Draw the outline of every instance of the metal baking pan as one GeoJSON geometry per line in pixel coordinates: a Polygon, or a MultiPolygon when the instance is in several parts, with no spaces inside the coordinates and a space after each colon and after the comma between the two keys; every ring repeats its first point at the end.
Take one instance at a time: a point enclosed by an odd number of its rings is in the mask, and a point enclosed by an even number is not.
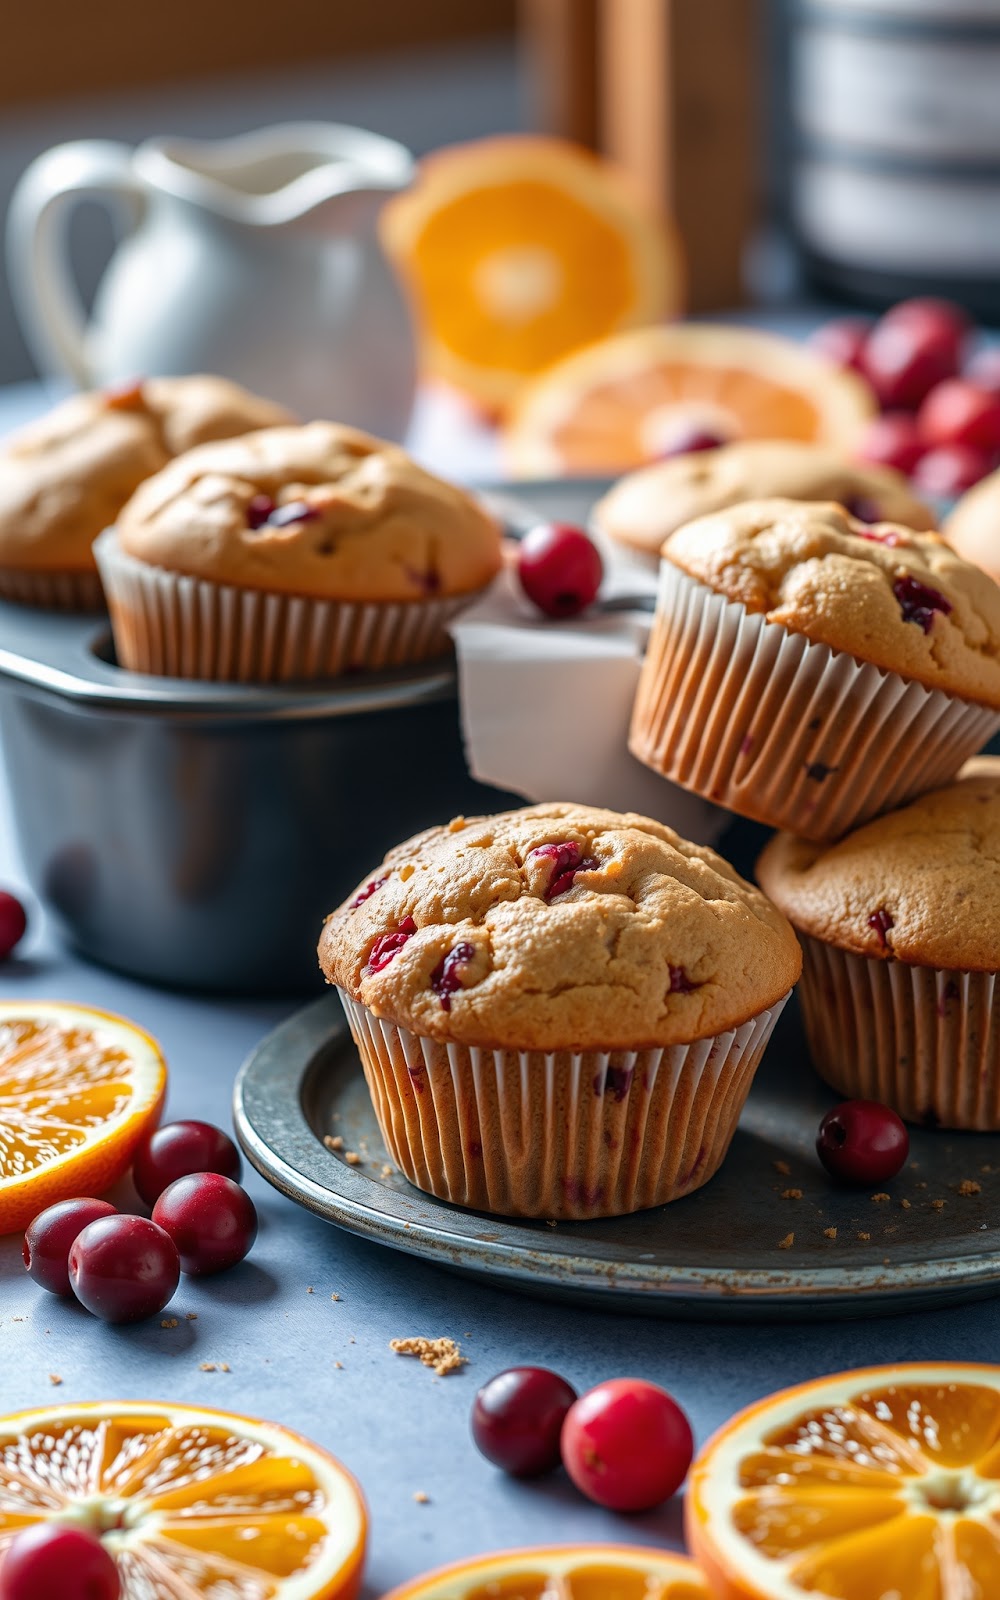
{"type": "Polygon", "coordinates": [[[459,724],[456,676],[452,662],[316,686],[250,686],[180,681],[126,672],[115,665],[107,619],[54,614],[0,602],[0,732],[21,850],[32,885],[74,947],[103,964],[172,987],[234,993],[304,993],[320,985],[315,948],[322,920],[384,851],[415,831],[452,815],[522,803],[515,797],[472,780],[465,763],[459,724]]]}

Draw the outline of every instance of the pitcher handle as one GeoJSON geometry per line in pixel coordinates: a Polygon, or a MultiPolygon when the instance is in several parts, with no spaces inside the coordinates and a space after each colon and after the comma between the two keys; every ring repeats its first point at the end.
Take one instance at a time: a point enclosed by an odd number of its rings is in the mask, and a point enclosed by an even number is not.
{"type": "Polygon", "coordinates": [[[131,147],[115,141],[87,140],[58,145],[41,155],[26,169],[15,190],[9,207],[6,245],[11,292],[28,347],[40,370],[48,376],[69,374],[83,387],[94,386],[94,374],[86,352],[86,317],[70,267],[67,246],[67,226],[72,209],[81,199],[96,198],[110,203],[133,229],[143,210],[144,188],[134,173],[131,147]]]}

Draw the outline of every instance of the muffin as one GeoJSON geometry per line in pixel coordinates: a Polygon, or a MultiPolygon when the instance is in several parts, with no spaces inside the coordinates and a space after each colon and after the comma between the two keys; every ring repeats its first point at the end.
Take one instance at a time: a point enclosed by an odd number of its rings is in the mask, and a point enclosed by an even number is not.
{"type": "Polygon", "coordinates": [[[740,814],[812,839],[828,839],[949,780],[1000,726],[1000,586],[954,553],[938,535],[889,524],[863,525],[838,505],[777,500],[745,503],[680,528],[664,544],[656,611],[633,714],[629,748],[660,774],[740,814]]]}
{"type": "Polygon", "coordinates": [[[257,682],[319,679],[362,668],[382,668],[433,659],[449,650],[448,621],[491,582],[501,566],[500,528],[470,495],[421,469],[401,448],[328,421],[270,429],[188,451],[141,486],[95,548],[108,600],[118,660],[132,670],[178,677],[257,682]]]}
{"type": "Polygon", "coordinates": [[[960,498],[943,525],[943,534],[950,544],[967,560],[979,566],[1000,583],[1000,471],[996,471],[982,480],[960,498]]]}
{"type": "Polygon", "coordinates": [[[956,781],[866,825],[825,849],[785,833],[771,840],[758,863],[758,879],[800,932],[804,949],[802,997],[811,1052],[819,1072],[840,1094],[884,1101],[910,1122],[957,1129],[1000,1131],[1000,760],[982,757],[967,764],[956,781]]]}
{"type": "Polygon", "coordinates": [[[893,522],[921,531],[935,528],[934,513],[912,493],[905,478],[891,468],[854,462],[825,445],[793,441],[750,441],[677,456],[624,476],[598,504],[592,515],[596,530],[610,540],[616,552],[648,569],[655,569],[664,540],[688,522],[748,500],[781,498],[813,502],[837,501],[862,523],[893,522]]]}
{"type": "Polygon", "coordinates": [[[6,442],[0,453],[0,597],[51,608],[85,610],[100,608],[103,598],[92,547],[97,535],[113,522],[140,482],[161,469],[171,457],[200,443],[291,420],[285,410],[217,376],[149,379],[117,389],[74,395],[6,442]]]}
{"type": "Polygon", "coordinates": [[[321,969],[341,994],[388,1150],[409,1181],[444,1200],[505,1215],[577,1219],[624,1214],[679,1198],[707,1183],[724,1158],[761,1055],[802,965],[796,938],[782,915],[719,856],[646,817],[566,804],[546,804],[435,828],[397,847],[325,924],[319,947],[321,969]]]}

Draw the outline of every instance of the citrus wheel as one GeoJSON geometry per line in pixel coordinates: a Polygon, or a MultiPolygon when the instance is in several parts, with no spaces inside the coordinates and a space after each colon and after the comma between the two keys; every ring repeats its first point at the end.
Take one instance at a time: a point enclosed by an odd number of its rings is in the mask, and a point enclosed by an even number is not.
{"type": "Polygon", "coordinates": [[[853,372],[839,370],[814,350],[776,334],[736,325],[684,323],[634,330],[597,343],[556,364],[524,390],[513,407],[505,433],[505,453],[511,470],[523,476],[614,473],[631,469],[668,454],[672,439],[694,427],[728,442],[740,439],[785,439],[824,442],[850,450],[876,408],[869,386],[853,372]]]}
{"type": "Polygon", "coordinates": [[[581,1545],[508,1551],[481,1557],[435,1571],[394,1590],[383,1600],[709,1600],[701,1574],[689,1560],[666,1551],[623,1546],[581,1545]]]}
{"type": "Polygon", "coordinates": [[[389,204],[384,212],[383,235],[387,250],[412,288],[422,326],[425,370],[453,384],[490,409],[503,408],[530,377],[574,349],[610,333],[678,313],[682,274],[678,249],[671,231],[634,197],[629,181],[615,166],[564,140],[532,136],[488,138],[448,148],[421,162],[415,187],[389,204]]]}
{"type": "Polygon", "coordinates": [[[72,1524],[99,1535],[118,1568],[125,1600],[352,1600],[360,1585],[367,1529],[366,1508],[356,1483],[332,1455],[279,1426],[219,1412],[158,1403],[109,1402],[60,1406],[0,1418],[0,1587],[4,1552],[19,1531],[43,1519],[72,1524]]]}
{"type": "Polygon", "coordinates": [[[687,1501],[687,1538],[717,1600],[800,1600],[817,1595],[842,1600],[991,1600],[1000,1593],[1000,1367],[941,1363],[881,1368],[842,1374],[779,1393],[737,1416],[708,1443],[692,1470],[687,1501]]]}
{"type": "Polygon", "coordinates": [[[160,1048],[149,1035],[128,1020],[67,1002],[0,1001],[0,1234],[24,1228],[46,1206],[72,1196],[102,1194],[127,1171],[136,1143],[159,1119],[168,1076],[160,1048]]]}

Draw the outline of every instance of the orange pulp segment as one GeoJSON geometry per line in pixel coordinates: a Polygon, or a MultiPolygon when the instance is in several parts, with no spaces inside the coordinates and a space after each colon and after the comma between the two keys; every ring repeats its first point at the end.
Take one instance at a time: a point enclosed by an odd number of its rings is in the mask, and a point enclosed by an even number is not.
{"type": "Polygon", "coordinates": [[[501,1552],[460,1563],[422,1577],[393,1591],[385,1600],[708,1600],[708,1593],[700,1574],[690,1561],[666,1551],[619,1546],[584,1545],[501,1552]]]}

